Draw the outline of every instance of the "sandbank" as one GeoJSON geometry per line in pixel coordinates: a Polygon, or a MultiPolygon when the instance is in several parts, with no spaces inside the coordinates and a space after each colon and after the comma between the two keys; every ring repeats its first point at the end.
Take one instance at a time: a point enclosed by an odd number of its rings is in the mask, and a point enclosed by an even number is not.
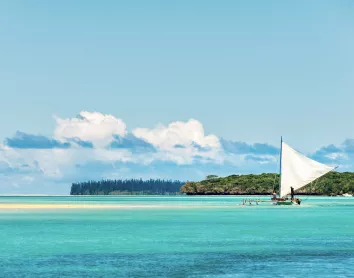
{"type": "Polygon", "coordinates": [[[200,205],[142,205],[120,204],[101,204],[103,205],[97,204],[34,204],[14,203],[8,204],[4,203],[0,205],[0,210],[13,209],[162,209],[160,208],[167,209],[182,209],[205,208],[224,208],[239,207],[238,205],[234,206],[222,206],[200,205]]]}

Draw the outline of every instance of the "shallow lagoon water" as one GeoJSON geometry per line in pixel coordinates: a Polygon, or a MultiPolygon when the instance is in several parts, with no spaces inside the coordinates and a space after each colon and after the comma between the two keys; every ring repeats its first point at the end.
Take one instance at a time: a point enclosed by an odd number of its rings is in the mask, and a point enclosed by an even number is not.
{"type": "Polygon", "coordinates": [[[240,206],[241,199],[256,197],[211,196],[205,197],[165,196],[75,196],[7,197],[3,196],[0,200],[0,277],[351,277],[354,272],[354,198],[334,197],[303,197],[302,206],[274,206],[264,203],[257,206],[240,206]],[[32,208],[23,207],[24,204],[32,205],[32,208]]]}

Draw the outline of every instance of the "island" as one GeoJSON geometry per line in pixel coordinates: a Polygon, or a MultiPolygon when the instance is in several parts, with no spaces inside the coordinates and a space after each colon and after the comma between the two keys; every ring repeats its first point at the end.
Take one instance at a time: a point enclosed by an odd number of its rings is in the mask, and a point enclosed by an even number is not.
{"type": "MultiPolygon", "coordinates": [[[[205,180],[198,182],[188,182],[181,187],[181,192],[188,195],[270,195],[274,190],[278,192],[280,175],[272,173],[264,173],[257,175],[253,174],[245,175],[233,175],[225,177],[219,177],[215,175],[209,175],[205,180]]],[[[296,195],[320,195],[333,196],[340,195],[344,193],[354,193],[354,173],[350,172],[331,172],[309,184],[300,190],[296,191],[296,195]]]]}
{"type": "MultiPolygon", "coordinates": [[[[262,174],[232,175],[225,177],[219,177],[215,175],[209,175],[204,180],[196,182],[191,181],[183,182],[185,181],[156,179],[145,180],[139,179],[89,181],[72,183],[70,195],[177,195],[181,194],[190,195],[270,195],[274,190],[278,191],[279,183],[279,175],[272,173],[264,173],[262,174]]],[[[320,195],[331,196],[340,195],[344,193],[354,193],[354,173],[350,172],[331,172],[296,192],[297,195],[320,195]]]]}

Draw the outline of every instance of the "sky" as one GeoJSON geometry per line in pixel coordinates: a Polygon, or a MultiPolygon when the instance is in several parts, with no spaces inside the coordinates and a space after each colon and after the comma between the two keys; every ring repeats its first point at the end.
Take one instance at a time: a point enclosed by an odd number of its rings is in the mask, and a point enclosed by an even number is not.
{"type": "Polygon", "coordinates": [[[198,181],[208,174],[227,175],[237,173],[277,172],[277,160],[280,135],[290,145],[321,162],[337,165],[341,171],[354,170],[354,129],[352,125],[354,117],[354,51],[354,3],[350,1],[157,1],[0,1],[0,193],[33,193],[66,194],[72,181],[106,178],[156,177],[198,181]]]}

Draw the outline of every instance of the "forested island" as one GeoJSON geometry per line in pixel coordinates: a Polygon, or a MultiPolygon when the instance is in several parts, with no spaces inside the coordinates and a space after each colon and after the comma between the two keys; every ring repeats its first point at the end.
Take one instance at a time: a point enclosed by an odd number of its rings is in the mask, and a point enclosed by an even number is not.
{"type": "MultiPolygon", "coordinates": [[[[188,195],[270,195],[275,190],[279,193],[279,175],[272,173],[266,173],[262,174],[256,175],[251,174],[247,175],[233,175],[226,177],[218,177],[214,175],[210,175],[205,180],[198,182],[188,182],[181,187],[181,192],[188,195]]],[[[296,191],[296,195],[326,195],[333,196],[345,193],[354,193],[354,173],[350,172],[331,172],[326,175],[318,179],[300,190],[296,191]]]]}
{"type": "Polygon", "coordinates": [[[146,180],[138,179],[128,179],[126,180],[110,180],[92,181],[73,183],[71,187],[70,195],[153,195],[166,194],[170,195],[181,194],[180,192],[181,186],[186,182],[169,180],[155,179],[146,180]]]}
{"type": "MultiPolygon", "coordinates": [[[[162,194],[171,195],[183,194],[192,195],[270,195],[274,190],[278,191],[279,183],[279,175],[272,173],[265,173],[257,175],[253,174],[245,175],[233,175],[226,177],[219,177],[214,175],[210,175],[204,180],[197,182],[187,182],[156,179],[144,180],[140,179],[118,180],[110,180],[92,181],[73,183],[71,189],[70,195],[158,195],[162,194]]],[[[332,196],[347,193],[354,193],[354,173],[348,172],[331,172],[296,192],[297,195],[328,195],[332,196]]]]}

